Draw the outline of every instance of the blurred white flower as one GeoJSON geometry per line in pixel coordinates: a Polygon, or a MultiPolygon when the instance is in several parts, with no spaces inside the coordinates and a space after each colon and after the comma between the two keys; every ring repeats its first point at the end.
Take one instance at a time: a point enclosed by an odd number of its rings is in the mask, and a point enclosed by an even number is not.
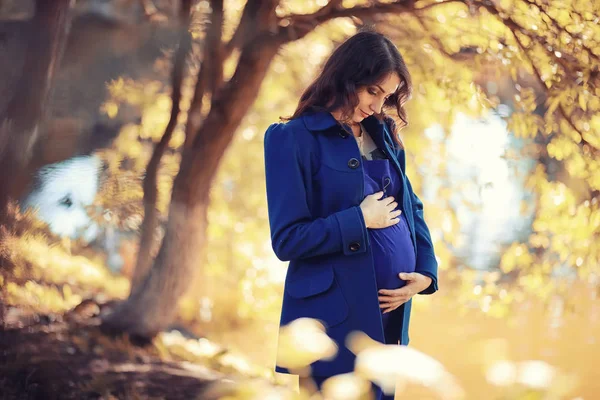
{"type": "Polygon", "coordinates": [[[282,327],[279,334],[277,365],[290,369],[297,369],[305,367],[318,360],[333,358],[337,352],[337,346],[333,340],[326,334],[326,330],[323,324],[316,319],[306,318],[299,318],[282,327]]]}
{"type": "Polygon", "coordinates": [[[486,374],[486,380],[491,384],[498,386],[508,386],[512,385],[516,382],[517,376],[517,367],[515,363],[508,361],[500,361],[495,363],[487,369],[486,374]]]}
{"type": "Polygon", "coordinates": [[[494,363],[486,372],[486,378],[488,382],[496,386],[510,386],[514,384],[520,384],[530,389],[548,391],[563,391],[571,387],[571,381],[569,376],[560,377],[556,368],[543,361],[537,360],[529,360],[520,362],[502,361],[494,363]]]}
{"type": "Polygon", "coordinates": [[[347,373],[334,376],[323,382],[321,391],[324,397],[329,400],[354,400],[363,399],[370,394],[371,387],[371,383],[353,373],[347,373]]]}
{"type": "Polygon", "coordinates": [[[429,356],[415,349],[401,345],[385,345],[373,340],[362,332],[352,332],[347,338],[347,347],[357,355],[355,363],[355,373],[377,384],[387,394],[393,394],[397,384],[412,382],[420,384],[433,390],[443,399],[456,399],[464,397],[464,392],[455,379],[444,367],[441,363],[429,356]]]}
{"type": "Polygon", "coordinates": [[[539,360],[530,360],[519,363],[519,367],[518,382],[533,389],[541,389],[548,388],[552,383],[556,375],[556,369],[547,363],[539,360]]]}

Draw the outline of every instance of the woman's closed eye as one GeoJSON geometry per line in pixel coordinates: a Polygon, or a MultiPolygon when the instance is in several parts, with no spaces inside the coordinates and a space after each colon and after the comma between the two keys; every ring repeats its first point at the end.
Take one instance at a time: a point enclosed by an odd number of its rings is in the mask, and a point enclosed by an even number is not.
{"type": "MultiPolygon", "coordinates": [[[[368,93],[374,96],[378,95],[377,94],[377,89],[373,88],[369,88],[368,91],[368,93]]],[[[389,99],[391,96],[391,94],[384,98],[384,102],[389,100],[389,99]]]]}

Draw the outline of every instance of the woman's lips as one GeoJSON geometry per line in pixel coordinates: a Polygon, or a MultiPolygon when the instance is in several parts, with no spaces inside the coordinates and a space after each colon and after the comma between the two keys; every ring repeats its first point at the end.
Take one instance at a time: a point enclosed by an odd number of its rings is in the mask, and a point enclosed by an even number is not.
{"type": "Polygon", "coordinates": [[[369,116],[370,115],[361,110],[359,110],[365,118],[369,116]]]}

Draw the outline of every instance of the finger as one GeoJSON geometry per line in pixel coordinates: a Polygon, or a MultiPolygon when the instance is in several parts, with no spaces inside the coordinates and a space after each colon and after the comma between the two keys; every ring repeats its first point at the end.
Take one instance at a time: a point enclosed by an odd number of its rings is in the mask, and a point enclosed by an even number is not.
{"type": "Polygon", "coordinates": [[[398,293],[398,297],[405,298],[411,298],[415,293],[415,291],[410,288],[407,288],[406,286],[401,289],[405,289],[399,295],[398,293]]]}
{"type": "Polygon", "coordinates": [[[382,191],[378,191],[380,192],[376,192],[371,195],[373,196],[377,199],[379,199],[383,196],[384,192],[382,191]]]}
{"type": "Polygon", "coordinates": [[[395,203],[395,200],[393,196],[389,196],[382,200],[386,206],[390,206],[393,203],[395,203]]]}
{"type": "Polygon", "coordinates": [[[379,296],[378,298],[380,303],[384,303],[384,305],[387,303],[391,303],[404,299],[404,297],[392,296],[379,296]]]}
{"type": "Polygon", "coordinates": [[[380,300],[380,308],[390,307],[391,306],[399,302],[400,302],[400,304],[409,300],[411,296],[404,296],[400,297],[395,297],[388,300],[380,300]]]}
{"type": "Polygon", "coordinates": [[[401,301],[403,302],[400,302],[387,308],[384,310],[383,311],[384,314],[392,311],[396,309],[400,306],[405,303],[405,301],[401,301]]]}
{"type": "Polygon", "coordinates": [[[412,291],[410,286],[408,284],[396,290],[395,291],[393,295],[393,296],[398,297],[405,297],[411,295],[412,291]]]}
{"type": "Polygon", "coordinates": [[[397,217],[401,215],[402,211],[403,210],[398,210],[400,209],[393,211],[392,214],[395,214],[394,217],[397,217]]]}
{"type": "Polygon", "coordinates": [[[400,219],[398,218],[394,218],[389,220],[390,224],[387,226],[392,226],[400,222],[400,219]]]}
{"type": "Polygon", "coordinates": [[[395,297],[404,297],[413,291],[409,285],[413,285],[411,283],[397,289],[381,289],[378,291],[378,295],[382,296],[395,297]]]}
{"type": "Polygon", "coordinates": [[[412,281],[416,280],[417,276],[415,273],[406,273],[402,272],[404,273],[399,273],[399,277],[403,280],[412,281]]]}
{"type": "Polygon", "coordinates": [[[397,308],[408,301],[408,299],[402,299],[388,305],[389,308],[393,308],[393,309],[397,308]]]}
{"type": "Polygon", "coordinates": [[[379,305],[379,308],[386,310],[392,308],[392,309],[400,307],[402,304],[406,303],[406,302],[411,299],[402,299],[400,300],[396,299],[396,301],[392,303],[383,303],[379,305]]]}
{"type": "Polygon", "coordinates": [[[409,298],[412,297],[412,292],[406,292],[406,291],[398,294],[388,295],[379,295],[377,299],[381,302],[387,302],[387,303],[399,300],[404,300],[409,298]]]}
{"type": "Polygon", "coordinates": [[[411,291],[407,291],[403,292],[400,296],[397,297],[404,299],[409,299],[415,295],[417,293],[413,290],[409,290],[411,291]]]}

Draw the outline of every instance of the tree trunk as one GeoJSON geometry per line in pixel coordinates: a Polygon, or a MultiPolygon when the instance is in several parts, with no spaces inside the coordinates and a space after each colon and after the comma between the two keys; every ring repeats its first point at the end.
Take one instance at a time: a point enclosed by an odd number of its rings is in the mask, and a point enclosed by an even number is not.
{"type": "Polygon", "coordinates": [[[103,330],[112,333],[126,332],[135,337],[151,338],[170,324],[176,316],[178,300],[187,290],[194,279],[196,270],[200,268],[201,253],[206,241],[207,212],[209,201],[209,191],[222,157],[231,141],[236,130],[255,99],[271,62],[281,44],[281,39],[265,34],[243,49],[236,72],[230,81],[215,94],[210,112],[190,147],[184,149],[180,170],[174,184],[166,233],[152,270],[139,289],[132,292],[128,300],[118,306],[113,313],[104,317],[103,330]]]}
{"type": "Polygon", "coordinates": [[[34,17],[25,31],[28,36],[24,62],[13,97],[9,101],[4,112],[0,116],[0,171],[4,171],[0,175],[0,224],[4,222],[9,199],[14,195],[30,160],[33,147],[37,139],[39,126],[47,106],[51,86],[67,37],[70,0],[37,0],[34,17]]]}

